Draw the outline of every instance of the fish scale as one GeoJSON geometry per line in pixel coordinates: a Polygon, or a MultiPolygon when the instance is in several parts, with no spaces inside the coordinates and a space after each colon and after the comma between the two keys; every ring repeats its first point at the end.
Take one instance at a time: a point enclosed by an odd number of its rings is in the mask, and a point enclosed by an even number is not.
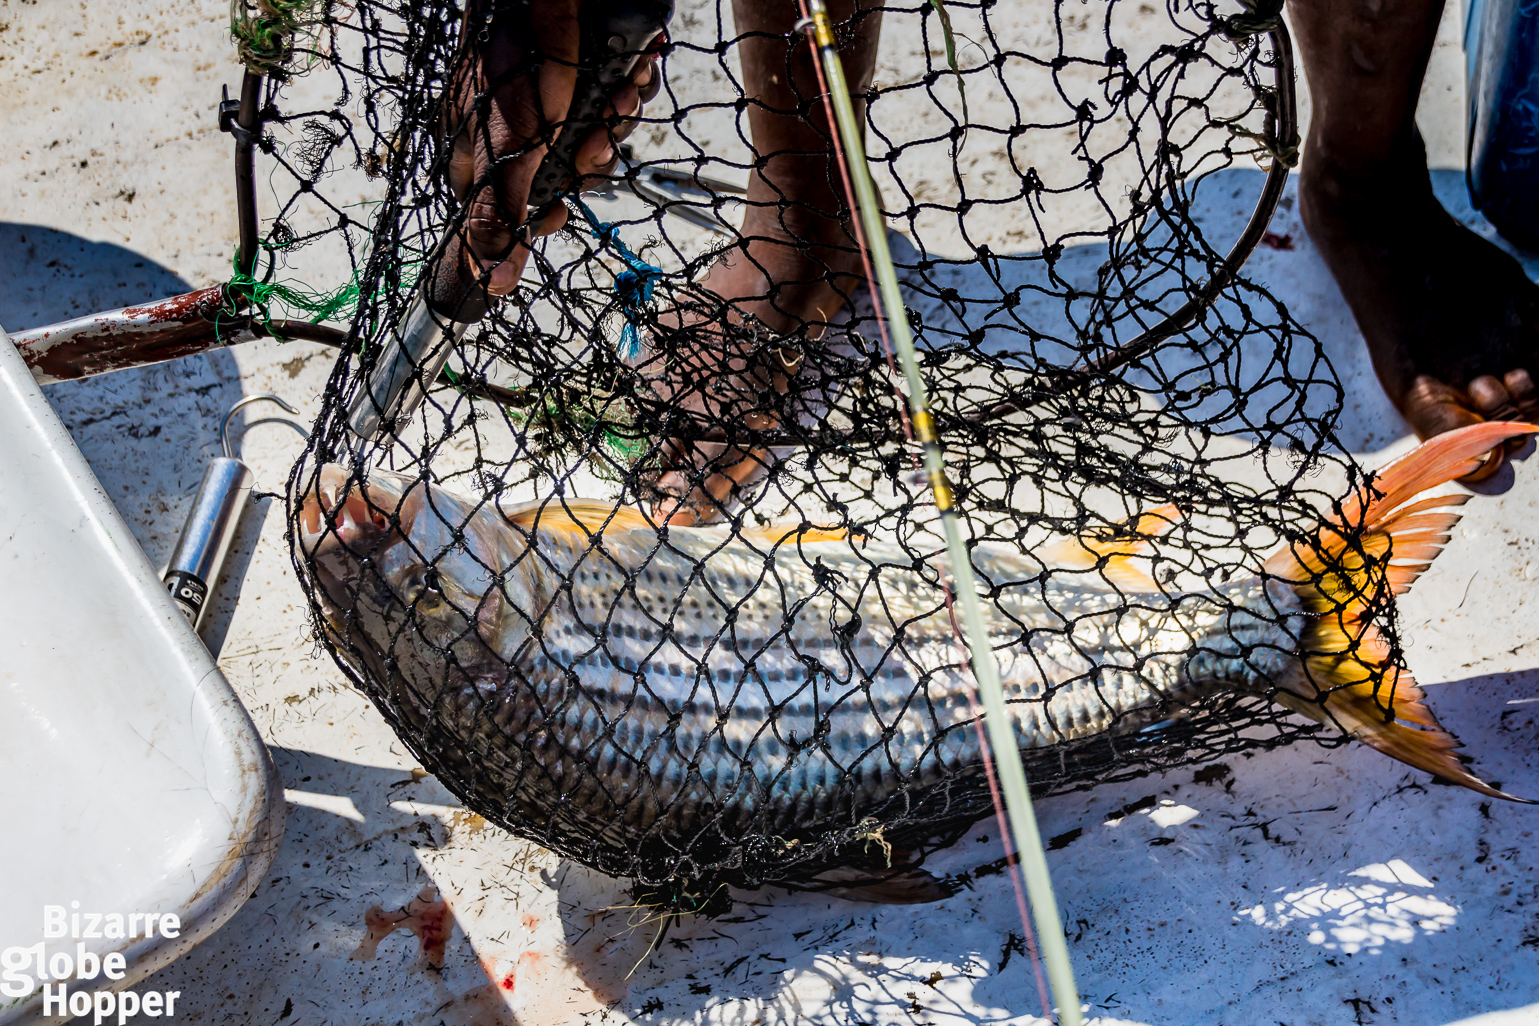
{"type": "MultiPolygon", "coordinates": [[[[658,546],[653,539],[605,539],[597,553],[587,538],[542,533],[530,541],[541,550],[543,573],[572,582],[539,618],[541,643],[524,648],[493,690],[494,699],[527,692],[535,701],[504,701],[501,733],[478,744],[515,753],[563,739],[534,790],[548,789],[566,811],[606,825],[618,808],[623,824],[636,829],[683,829],[705,805],[724,820],[787,833],[842,811],[852,822],[902,789],[928,786],[981,767],[965,675],[937,587],[911,570],[890,570],[911,561],[899,550],[820,542],[812,563],[847,579],[864,578],[873,562],[887,566],[880,588],[865,588],[854,603],[838,603],[800,556],[766,564],[763,554],[702,539],[694,545],[658,546]],[[726,567],[718,579],[702,582],[692,573],[702,541],[726,567]],[[530,682],[562,679],[571,672],[582,682],[576,701],[561,687],[527,689],[530,682]],[[857,619],[859,636],[837,639],[830,624],[857,619]],[[804,596],[789,609],[786,595],[804,596]]],[[[1217,681],[1264,683],[1267,672],[1245,664],[1222,609],[1261,598],[1256,584],[1235,583],[1212,609],[1149,595],[1136,616],[1116,613],[1126,597],[1087,577],[1086,583],[1002,588],[995,634],[1007,696],[1018,714],[1022,748],[1043,748],[1112,730],[1135,730],[1217,681]],[[1018,623],[1032,624],[1029,642],[1020,645],[1018,623]],[[1199,654],[1183,675],[1195,639],[1199,654]]],[[[472,702],[437,711],[441,723],[471,738],[484,712],[472,702]]],[[[998,581],[1024,576],[1017,563],[981,551],[979,569],[998,581]]]]}
{"type": "MultiPolygon", "coordinates": [[[[546,633],[591,639],[592,649],[580,659],[567,648],[551,654],[551,667],[581,671],[585,690],[604,706],[596,720],[566,723],[572,737],[594,742],[593,723],[629,722],[638,741],[653,735],[634,719],[636,695],[652,699],[654,723],[668,713],[680,716],[665,751],[624,753],[644,770],[659,805],[683,804],[693,782],[688,769],[700,766],[714,796],[747,803],[776,829],[794,830],[806,793],[824,794],[853,776],[855,813],[906,787],[929,785],[982,762],[970,724],[969,687],[938,589],[912,570],[891,570],[912,560],[897,548],[819,542],[772,561],[741,544],[604,540],[601,556],[583,538],[541,533],[535,541],[557,573],[574,580],[572,604],[558,603],[546,619],[546,633]],[[834,597],[813,578],[818,564],[848,579],[864,579],[871,564],[884,564],[881,589],[868,588],[843,616],[858,615],[862,634],[851,643],[834,643],[828,632],[838,613],[834,597]],[[722,569],[707,585],[693,573],[703,556],[722,569]],[[813,738],[822,727],[823,743],[791,753],[789,740],[813,738]],[[688,635],[660,629],[682,613],[688,635]],[[713,621],[725,624],[714,637],[694,626],[713,621]],[[802,596],[791,609],[785,596],[802,596]]],[[[1244,632],[1228,621],[1227,610],[1256,603],[1269,619],[1253,617],[1251,631],[1279,654],[1293,646],[1271,606],[1299,612],[1291,594],[1277,590],[1268,603],[1257,581],[1222,585],[1214,601],[1172,603],[1162,593],[1129,597],[1085,576],[1083,586],[1054,582],[1034,594],[1025,584],[1002,590],[995,635],[1007,697],[1019,713],[1022,748],[1047,747],[1115,729],[1136,729],[1217,682],[1263,689],[1287,668],[1281,656],[1263,668],[1244,661],[1244,632]],[[1036,626],[1028,646],[1006,645],[1020,634],[1011,619],[1036,626]]],[[[993,580],[1011,580],[1019,561],[980,553],[979,569],[993,580]]],[[[624,744],[611,733],[599,746],[624,744]]]]}
{"type": "MultiPolygon", "coordinates": [[[[802,878],[838,866],[871,841],[924,845],[988,812],[970,684],[936,574],[897,545],[830,539],[829,532],[657,527],[635,512],[580,502],[504,510],[379,470],[361,487],[340,467],[325,467],[294,521],[332,644],[418,758],[478,812],[587,864],[658,883],[726,873],[739,882],[802,878]]],[[[1173,523],[1174,509],[1153,510],[1132,525],[1133,541],[1094,535],[1041,550],[1063,562],[1052,572],[1023,554],[979,546],[971,558],[990,591],[988,631],[1020,748],[1038,753],[1033,766],[1083,759],[1080,742],[1129,735],[1216,694],[1257,695],[1364,742],[1403,762],[1493,797],[1511,798],[1465,771],[1382,625],[1402,592],[1447,541],[1460,496],[1410,500],[1471,470],[1490,447],[1539,428],[1490,422],[1435,437],[1346,498],[1313,537],[1288,542],[1255,575],[1192,593],[1166,593],[1128,562],[1138,543],[1173,523]]]]}

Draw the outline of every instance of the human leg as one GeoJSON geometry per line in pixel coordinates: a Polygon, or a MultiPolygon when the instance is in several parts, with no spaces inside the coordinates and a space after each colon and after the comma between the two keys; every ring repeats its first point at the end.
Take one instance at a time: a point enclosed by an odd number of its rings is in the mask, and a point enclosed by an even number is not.
{"type": "MultiPolygon", "coordinates": [[[[748,184],[747,209],[739,240],[720,254],[681,309],[662,323],[670,338],[658,341],[648,362],[656,391],[703,429],[721,431],[725,420],[759,431],[787,420],[785,398],[820,371],[806,364],[807,346],[826,334],[859,280],[860,256],[850,232],[851,214],[831,144],[832,130],[825,117],[812,50],[793,29],[800,16],[796,0],[733,0],[748,122],[757,163],[748,184]]],[[[674,439],[664,445],[664,467],[652,484],[657,514],[677,525],[722,517],[746,485],[762,477],[774,459],[768,451],[720,442],[674,439]]],[[[860,114],[875,68],[882,13],[867,0],[833,0],[830,17],[848,27],[840,57],[860,114]]]]}
{"type": "Polygon", "coordinates": [[[1487,418],[1537,415],[1539,402],[1532,375],[1539,373],[1539,291],[1512,258],[1447,215],[1434,196],[1414,115],[1444,0],[1289,0],[1314,110],[1301,168],[1300,201],[1305,224],[1339,284],[1366,339],[1381,385],[1422,438],[1487,418]]]}

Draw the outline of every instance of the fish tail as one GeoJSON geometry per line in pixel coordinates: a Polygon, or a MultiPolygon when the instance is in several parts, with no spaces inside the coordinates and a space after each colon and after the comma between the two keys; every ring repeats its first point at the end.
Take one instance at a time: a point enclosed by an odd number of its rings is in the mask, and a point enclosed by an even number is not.
{"type": "Polygon", "coordinates": [[[1301,636],[1299,674],[1277,696],[1280,703],[1321,723],[1329,723],[1392,758],[1491,797],[1522,802],[1469,774],[1454,753],[1460,746],[1424,704],[1424,693],[1401,664],[1380,625],[1392,614],[1394,597],[1407,591],[1446,544],[1467,495],[1440,495],[1411,502],[1419,493],[1447,483],[1478,468],[1484,453],[1510,439],[1539,431],[1539,425],[1491,421],[1440,434],[1382,470],[1343,504],[1339,515],[1322,523],[1313,537],[1289,543],[1265,562],[1266,574],[1289,583],[1310,616],[1301,636]]]}

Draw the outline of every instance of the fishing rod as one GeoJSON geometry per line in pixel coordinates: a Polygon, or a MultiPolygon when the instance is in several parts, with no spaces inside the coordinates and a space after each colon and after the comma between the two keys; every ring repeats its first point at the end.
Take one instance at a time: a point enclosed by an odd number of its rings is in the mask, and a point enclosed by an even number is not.
{"type": "MultiPolygon", "coordinates": [[[[496,300],[485,288],[486,271],[471,279],[466,272],[468,253],[463,232],[473,198],[483,186],[478,183],[429,258],[414,300],[369,368],[363,387],[354,395],[348,409],[348,427],[359,440],[373,439],[381,430],[398,431],[414,413],[466,331],[489,312],[496,300]]],[[[575,168],[576,153],[594,129],[606,126],[605,110],[644,54],[665,28],[673,12],[672,0],[585,0],[579,16],[578,77],[569,114],[539,165],[528,195],[525,222],[514,231],[507,252],[528,239],[532,227],[539,224],[579,177],[575,168]]]]}
{"type": "Polygon", "coordinates": [[[973,671],[984,709],[989,745],[994,751],[994,773],[1001,789],[1060,1024],[1081,1026],[1080,1003],[1046,858],[1015,733],[1014,721],[1005,703],[999,671],[991,645],[973,568],[945,467],[945,455],[934,426],[927,389],[919,363],[857,121],[824,0],[803,0],[817,61],[823,69],[825,92],[833,109],[837,142],[842,143],[841,161],[853,188],[862,252],[869,255],[877,286],[873,299],[879,323],[894,343],[908,390],[906,420],[921,448],[923,465],[942,523],[956,604],[960,606],[973,671]]]}

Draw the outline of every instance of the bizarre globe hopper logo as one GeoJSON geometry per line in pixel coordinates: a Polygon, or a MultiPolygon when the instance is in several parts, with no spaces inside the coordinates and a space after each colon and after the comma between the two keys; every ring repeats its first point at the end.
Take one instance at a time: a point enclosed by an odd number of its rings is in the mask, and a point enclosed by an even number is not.
{"type": "Polygon", "coordinates": [[[43,999],[42,1016],[93,1016],[93,1026],[114,1022],[121,1026],[140,1016],[154,1018],[174,1016],[180,991],[115,992],[112,985],[125,979],[128,970],[125,955],[119,950],[100,955],[94,950],[102,946],[87,941],[110,941],[127,942],[159,936],[170,940],[180,936],[181,926],[178,914],[80,912],[78,900],[68,909],[58,905],[43,906],[42,939],[30,946],[11,946],[0,953],[0,993],[10,998],[27,998],[41,984],[43,999]],[[73,952],[57,941],[75,940],[73,952]]]}

